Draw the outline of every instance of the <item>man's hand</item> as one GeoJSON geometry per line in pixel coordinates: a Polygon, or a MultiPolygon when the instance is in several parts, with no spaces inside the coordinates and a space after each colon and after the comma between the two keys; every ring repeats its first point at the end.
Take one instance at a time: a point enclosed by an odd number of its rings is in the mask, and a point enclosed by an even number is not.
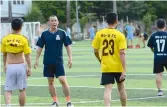
{"type": "Polygon", "coordinates": [[[127,73],[124,71],[123,71],[120,77],[120,80],[119,81],[121,82],[125,80],[126,76],[125,74],[127,73]]]}
{"type": "Polygon", "coordinates": [[[34,65],[35,70],[38,66],[38,61],[37,60],[35,64],[34,65]]]}
{"type": "Polygon", "coordinates": [[[30,68],[27,68],[27,76],[31,76],[32,73],[30,68]]]}
{"type": "Polygon", "coordinates": [[[72,60],[69,59],[68,62],[68,64],[69,70],[72,66],[72,60]]]}

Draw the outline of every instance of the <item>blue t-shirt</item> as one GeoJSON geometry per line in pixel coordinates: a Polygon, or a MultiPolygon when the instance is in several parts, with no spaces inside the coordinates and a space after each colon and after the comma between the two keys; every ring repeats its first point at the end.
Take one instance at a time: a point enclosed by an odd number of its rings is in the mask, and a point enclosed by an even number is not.
{"type": "Polygon", "coordinates": [[[129,25],[128,24],[125,28],[126,32],[127,30],[127,35],[133,35],[134,31],[135,30],[133,26],[129,25]]]}
{"type": "Polygon", "coordinates": [[[70,28],[67,28],[66,33],[67,33],[67,37],[68,35],[70,39],[71,37],[71,32],[70,28]]]}
{"type": "Polygon", "coordinates": [[[159,63],[167,63],[167,32],[163,31],[158,31],[154,33],[153,33],[150,38],[148,42],[147,46],[154,49],[154,61],[155,61],[159,63]]]}
{"type": "Polygon", "coordinates": [[[49,30],[44,31],[41,35],[42,36],[38,39],[37,44],[37,46],[41,47],[42,49],[45,45],[44,58],[43,63],[44,65],[53,64],[63,64],[63,43],[65,47],[66,46],[73,44],[72,43],[72,42],[70,38],[69,38],[64,30],[60,29],[57,30],[57,31],[53,33],[54,32],[50,32],[49,30]]]}
{"type": "Polygon", "coordinates": [[[95,31],[93,27],[92,27],[89,29],[90,37],[94,37],[95,35],[95,31]]]}

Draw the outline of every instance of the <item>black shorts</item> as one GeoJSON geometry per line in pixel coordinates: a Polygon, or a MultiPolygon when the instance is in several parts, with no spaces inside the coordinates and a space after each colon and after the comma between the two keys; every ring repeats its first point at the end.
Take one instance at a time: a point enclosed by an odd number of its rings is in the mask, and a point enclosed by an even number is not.
{"type": "Polygon", "coordinates": [[[121,81],[120,80],[121,73],[102,73],[101,80],[101,84],[100,85],[114,84],[116,80],[117,83],[120,83],[124,81],[125,80],[121,81]]]}
{"type": "Polygon", "coordinates": [[[44,69],[43,73],[44,77],[54,77],[58,78],[60,76],[65,76],[65,74],[64,65],[62,64],[55,64],[51,65],[44,65],[44,69]]]}
{"type": "Polygon", "coordinates": [[[146,40],[148,39],[148,34],[145,33],[143,36],[145,41],[146,40]]]}
{"type": "Polygon", "coordinates": [[[158,63],[154,62],[153,73],[155,74],[160,73],[164,71],[164,67],[165,67],[167,71],[167,63],[165,64],[158,63]]]}

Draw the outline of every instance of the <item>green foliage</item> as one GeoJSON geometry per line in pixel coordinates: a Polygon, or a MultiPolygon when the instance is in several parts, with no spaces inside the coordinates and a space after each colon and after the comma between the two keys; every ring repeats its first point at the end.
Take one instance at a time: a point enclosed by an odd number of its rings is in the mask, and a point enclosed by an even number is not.
{"type": "Polygon", "coordinates": [[[33,3],[31,11],[25,16],[25,21],[28,22],[28,21],[31,22],[36,22],[34,21],[38,22],[38,21],[42,23],[46,21],[45,20],[41,12],[38,7],[36,7],[33,3]]]}
{"type": "Polygon", "coordinates": [[[54,15],[56,15],[58,17],[59,21],[64,23],[65,21],[66,23],[66,10],[65,12],[66,8],[66,1],[33,1],[33,3],[37,5],[41,11],[46,21],[48,20],[49,16],[54,15]]]}
{"type": "MultiPolygon", "coordinates": [[[[82,16],[79,20],[80,26],[81,24],[81,27],[82,31],[85,25],[86,24],[90,21],[94,21],[98,18],[97,17],[95,13],[89,13],[85,14],[80,12],[82,16]]],[[[72,21],[72,23],[75,23],[76,22],[76,18],[75,17],[72,21]]]]}
{"type": "Polygon", "coordinates": [[[151,27],[152,23],[156,18],[158,16],[153,15],[149,13],[147,13],[143,18],[142,20],[145,26],[145,31],[150,34],[151,32],[151,27]]]}

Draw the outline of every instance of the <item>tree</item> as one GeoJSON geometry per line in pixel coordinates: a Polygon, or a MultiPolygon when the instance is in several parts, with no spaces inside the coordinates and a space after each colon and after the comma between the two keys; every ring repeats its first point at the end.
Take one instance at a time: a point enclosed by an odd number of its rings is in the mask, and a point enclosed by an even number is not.
{"type": "Polygon", "coordinates": [[[30,22],[34,21],[38,21],[42,23],[46,22],[45,21],[45,20],[41,12],[38,7],[37,7],[33,4],[31,11],[25,16],[25,21],[30,21],[30,22]]]}
{"type": "Polygon", "coordinates": [[[147,13],[143,18],[142,20],[145,26],[145,30],[143,31],[146,31],[149,35],[151,32],[151,26],[153,21],[155,21],[156,17],[156,16],[149,13],[147,13]]]}

